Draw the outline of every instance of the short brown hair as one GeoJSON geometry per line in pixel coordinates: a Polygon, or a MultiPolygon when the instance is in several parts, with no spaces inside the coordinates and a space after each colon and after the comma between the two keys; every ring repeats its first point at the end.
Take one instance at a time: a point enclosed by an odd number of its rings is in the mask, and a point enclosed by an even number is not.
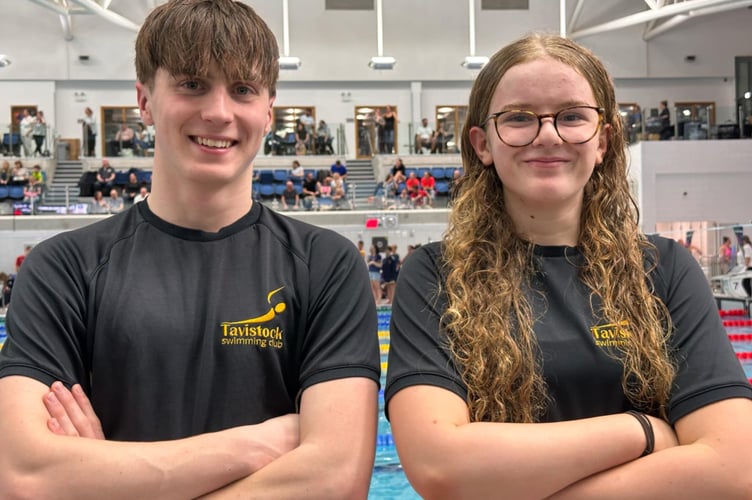
{"type": "Polygon", "coordinates": [[[279,69],[279,51],[276,38],[267,25],[250,6],[234,0],[171,0],[150,11],[137,36],[135,62],[137,77],[140,82],[152,86],[157,69],[162,68],[172,75],[207,76],[212,62],[216,61],[228,80],[252,81],[259,82],[268,88],[270,95],[275,95],[279,69]]]}

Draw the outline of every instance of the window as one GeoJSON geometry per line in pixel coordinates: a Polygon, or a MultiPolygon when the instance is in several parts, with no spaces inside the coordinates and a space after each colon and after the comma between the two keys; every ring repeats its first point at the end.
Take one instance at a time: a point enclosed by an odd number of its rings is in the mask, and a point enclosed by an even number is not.
{"type": "Polygon", "coordinates": [[[444,148],[442,152],[451,153],[459,153],[460,149],[460,141],[461,133],[467,118],[468,106],[464,105],[444,105],[440,106],[436,106],[436,128],[438,131],[440,125],[445,133],[444,148]]]}
{"type": "Polygon", "coordinates": [[[312,140],[315,134],[316,122],[316,114],[315,107],[311,106],[282,106],[273,108],[273,121],[272,130],[274,134],[273,141],[267,140],[264,148],[265,154],[284,155],[306,154],[311,152],[312,142],[305,144],[305,149],[300,145],[297,144],[295,131],[296,125],[300,122],[304,124],[310,134],[312,140]]]}
{"type": "Polygon", "coordinates": [[[355,130],[357,158],[369,158],[376,154],[398,154],[398,145],[396,139],[398,135],[398,120],[397,107],[393,105],[377,105],[373,106],[355,106],[355,130]]]}
{"type": "Polygon", "coordinates": [[[676,102],[675,105],[678,136],[687,139],[695,140],[708,138],[710,129],[715,125],[715,102],[676,102]]]}
{"type": "Polygon", "coordinates": [[[102,156],[114,156],[121,152],[119,148],[116,152],[111,148],[115,142],[115,137],[122,124],[124,124],[136,131],[141,120],[139,108],[135,106],[123,106],[111,107],[103,106],[101,109],[101,121],[102,127],[98,134],[101,134],[102,140],[98,140],[98,144],[101,149],[102,156]]]}

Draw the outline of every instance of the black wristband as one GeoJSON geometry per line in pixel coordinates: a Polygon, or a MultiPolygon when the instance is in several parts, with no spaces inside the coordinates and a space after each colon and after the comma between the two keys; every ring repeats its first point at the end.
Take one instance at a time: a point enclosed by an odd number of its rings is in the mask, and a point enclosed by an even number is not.
{"type": "Polygon", "coordinates": [[[626,413],[631,415],[637,419],[643,429],[645,435],[646,441],[646,445],[645,449],[640,457],[644,457],[652,453],[654,449],[654,445],[655,441],[654,431],[651,423],[649,419],[643,414],[633,410],[626,411],[626,413]]]}

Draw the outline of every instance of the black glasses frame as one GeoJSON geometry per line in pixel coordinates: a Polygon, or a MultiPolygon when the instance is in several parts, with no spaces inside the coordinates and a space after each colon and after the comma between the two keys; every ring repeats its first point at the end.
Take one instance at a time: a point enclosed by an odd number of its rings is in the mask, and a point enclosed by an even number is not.
{"type": "Polygon", "coordinates": [[[494,128],[499,139],[503,143],[511,147],[525,147],[535,141],[539,134],[542,126],[542,119],[550,117],[553,119],[553,125],[557,134],[562,141],[569,144],[583,144],[591,140],[599,131],[604,121],[605,109],[600,107],[584,105],[572,106],[562,109],[555,113],[538,114],[532,111],[512,109],[491,114],[483,121],[484,126],[489,120],[493,120],[494,128]],[[558,129],[557,123],[557,119],[560,114],[564,112],[581,108],[586,108],[594,110],[598,112],[598,123],[593,133],[588,139],[577,142],[569,142],[562,137],[558,129]],[[526,113],[536,117],[538,120],[538,128],[536,133],[528,143],[520,145],[513,145],[508,143],[502,138],[498,128],[497,121],[498,117],[507,113],[526,113]]]}

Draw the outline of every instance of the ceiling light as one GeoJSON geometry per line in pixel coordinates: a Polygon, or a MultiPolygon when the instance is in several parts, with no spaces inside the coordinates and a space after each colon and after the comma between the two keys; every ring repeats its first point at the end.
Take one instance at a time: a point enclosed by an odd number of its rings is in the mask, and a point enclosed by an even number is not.
{"type": "Polygon", "coordinates": [[[292,56],[281,56],[279,59],[279,66],[281,70],[295,70],[299,69],[302,64],[300,58],[292,56]]]}
{"type": "Polygon", "coordinates": [[[464,60],[461,65],[468,69],[477,70],[481,69],[484,65],[488,63],[489,58],[485,56],[466,56],[464,60]]]}
{"type": "Polygon", "coordinates": [[[0,54],[0,68],[9,66],[12,62],[10,58],[6,55],[0,54]]]}
{"type": "Polygon", "coordinates": [[[368,64],[372,69],[383,70],[392,70],[396,62],[396,58],[389,56],[375,56],[370,59],[368,64]]]}

